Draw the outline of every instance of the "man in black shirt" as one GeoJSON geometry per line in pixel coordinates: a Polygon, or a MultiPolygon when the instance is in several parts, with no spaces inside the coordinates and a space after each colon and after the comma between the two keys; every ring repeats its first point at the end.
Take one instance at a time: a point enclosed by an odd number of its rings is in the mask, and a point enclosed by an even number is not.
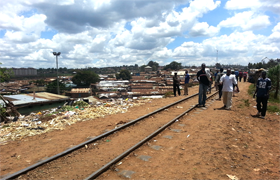
{"type": "Polygon", "coordinates": [[[201,70],[197,72],[197,79],[199,82],[199,104],[200,108],[201,106],[205,107],[206,95],[208,85],[209,87],[209,82],[208,78],[209,78],[205,70],[206,65],[203,63],[201,66],[201,70]]]}
{"type": "Polygon", "coordinates": [[[173,78],[173,88],[174,96],[176,96],[176,88],[178,90],[178,94],[180,97],[180,78],[178,77],[176,72],[175,71],[173,78]]]}
{"type": "Polygon", "coordinates": [[[256,98],[257,104],[257,108],[258,112],[257,115],[253,116],[254,117],[260,117],[264,119],[266,114],[268,100],[269,98],[269,91],[271,88],[271,81],[270,79],[266,77],[266,73],[264,70],[261,75],[263,76],[257,80],[256,90],[253,96],[255,99],[256,93],[257,95],[257,100],[256,98]]]}

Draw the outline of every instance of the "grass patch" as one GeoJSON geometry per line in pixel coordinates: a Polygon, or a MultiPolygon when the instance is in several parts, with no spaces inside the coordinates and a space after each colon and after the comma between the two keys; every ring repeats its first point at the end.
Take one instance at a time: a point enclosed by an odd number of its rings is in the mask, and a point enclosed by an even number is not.
{"type": "Polygon", "coordinates": [[[243,99],[244,103],[245,106],[248,107],[250,106],[249,99],[245,99],[247,100],[243,99]]]}
{"type": "Polygon", "coordinates": [[[280,110],[279,106],[273,105],[268,105],[267,107],[267,111],[269,112],[276,113],[274,112],[279,112],[280,114],[280,110]]]}
{"type": "Polygon", "coordinates": [[[2,128],[4,128],[11,127],[9,125],[3,125],[2,128]]]}
{"type": "Polygon", "coordinates": [[[62,106],[61,109],[63,111],[73,111],[75,108],[76,107],[70,106],[62,106]]]}
{"type": "Polygon", "coordinates": [[[253,96],[254,93],[256,89],[257,88],[253,85],[255,84],[251,84],[249,87],[248,92],[249,95],[253,96]]]}
{"type": "Polygon", "coordinates": [[[174,95],[172,91],[169,91],[164,94],[164,98],[168,97],[172,97],[170,96],[174,95]]]}
{"type": "Polygon", "coordinates": [[[44,117],[52,116],[53,115],[58,113],[60,113],[56,111],[51,113],[50,113],[43,116],[44,117]]]}
{"type": "Polygon", "coordinates": [[[249,107],[250,105],[249,99],[242,99],[241,101],[243,102],[237,105],[239,106],[236,107],[240,108],[249,107]]]}
{"type": "Polygon", "coordinates": [[[273,91],[272,91],[268,94],[271,94],[269,96],[269,100],[268,101],[273,103],[277,103],[280,104],[280,93],[278,93],[278,96],[275,100],[274,96],[275,92],[273,91]]]}

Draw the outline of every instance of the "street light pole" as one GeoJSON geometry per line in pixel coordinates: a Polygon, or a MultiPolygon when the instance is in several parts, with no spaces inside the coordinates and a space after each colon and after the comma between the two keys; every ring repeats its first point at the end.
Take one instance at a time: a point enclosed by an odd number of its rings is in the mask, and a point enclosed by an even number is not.
{"type": "Polygon", "coordinates": [[[61,53],[60,52],[56,53],[57,52],[53,52],[53,55],[56,56],[56,60],[57,70],[57,93],[60,94],[59,89],[59,83],[58,70],[58,57],[61,53]]]}
{"type": "Polygon", "coordinates": [[[218,63],[218,49],[217,52],[216,63],[218,63]]]}

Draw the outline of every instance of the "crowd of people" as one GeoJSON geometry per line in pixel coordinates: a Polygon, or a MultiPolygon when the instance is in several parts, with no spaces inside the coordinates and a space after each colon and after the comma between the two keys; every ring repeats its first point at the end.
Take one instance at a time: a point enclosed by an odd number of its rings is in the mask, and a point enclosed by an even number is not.
{"type": "MultiPolygon", "coordinates": [[[[211,87],[214,81],[214,88],[219,91],[217,100],[221,100],[222,97],[224,106],[220,109],[231,110],[232,106],[232,97],[234,97],[234,92],[239,92],[238,79],[240,83],[241,81],[245,82],[248,76],[248,72],[236,71],[230,69],[230,68],[226,69],[226,73],[224,73],[224,69],[222,68],[214,74],[211,74],[210,70],[206,70],[206,66],[204,63],[201,65],[201,69],[197,73],[197,79],[199,83],[199,88],[198,107],[205,107],[206,97],[207,92],[211,94],[211,87]]],[[[255,115],[251,115],[254,117],[258,117],[265,118],[267,108],[267,104],[269,96],[269,91],[271,88],[271,80],[266,77],[266,73],[264,70],[258,80],[256,85],[256,89],[254,94],[254,98],[257,97],[256,101],[257,103],[257,107],[258,113],[255,115]]],[[[180,90],[180,79],[176,72],[174,73],[173,80],[173,86],[174,96],[176,96],[177,91],[179,96],[181,95],[180,90]]],[[[188,90],[190,77],[187,70],[185,72],[184,95],[188,95],[188,90]]]]}

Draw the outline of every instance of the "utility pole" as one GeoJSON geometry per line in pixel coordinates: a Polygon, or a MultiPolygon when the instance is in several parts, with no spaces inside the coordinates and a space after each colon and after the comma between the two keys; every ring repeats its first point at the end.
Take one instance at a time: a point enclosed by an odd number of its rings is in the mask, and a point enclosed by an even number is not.
{"type": "Polygon", "coordinates": [[[218,49],[217,52],[216,63],[218,63],[218,49]]]}
{"type": "Polygon", "coordinates": [[[53,52],[53,55],[56,56],[56,60],[57,70],[57,90],[58,96],[60,94],[59,89],[59,83],[58,70],[58,56],[62,53],[58,52],[59,53],[53,52]]]}

